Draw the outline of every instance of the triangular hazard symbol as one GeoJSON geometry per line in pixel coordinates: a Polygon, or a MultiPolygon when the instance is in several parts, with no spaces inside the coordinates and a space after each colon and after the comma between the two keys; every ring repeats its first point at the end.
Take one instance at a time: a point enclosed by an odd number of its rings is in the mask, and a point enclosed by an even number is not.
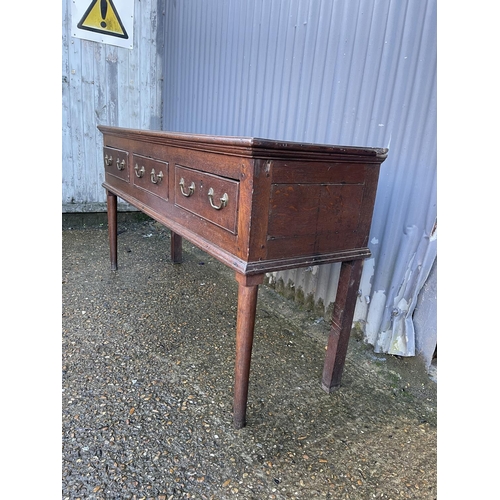
{"type": "Polygon", "coordinates": [[[116,37],[128,39],[128,35],[120,19],[112,0],[93,0],[77,26],[80,29],[96,32],[116,37]]]}

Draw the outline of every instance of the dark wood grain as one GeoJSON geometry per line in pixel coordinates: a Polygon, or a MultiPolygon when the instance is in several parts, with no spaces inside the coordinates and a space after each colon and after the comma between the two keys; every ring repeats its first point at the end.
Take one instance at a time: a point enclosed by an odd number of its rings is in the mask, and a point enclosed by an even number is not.
{"type": "Polygon", "coordinates": [[[132,162],[131,169],[133,173],[132,177],[134,186],[147,192],[155,195],[167,201],[169,198],[169,185],[168,181],[169,175],[169,163],[164,161],[155,160],[135,153],[132,156],[132,162]]]}
{"type": "Polygon", "coordinates": [[[387,149],[297,143],[266,139],[136,130],[99,126],[104,138],[103,158],[105,177],[104,187],[107,191],[111,268],[117,269],[116,230],[116,196],[122,198],[171,230],[171,259],[174,264],[182,262],[182,239],[185,238],[235,271],[238,284],[238,301],[233,421],[236,428],[245,426],[250,366],[258,288],[265,273],[304,266],[343,262],[322,382],[323,388],[330,390],[340,384],[363,259],[370,256],[368,241],[380,167],[387,155],[387,149]],[[192,182],[195,189],[188,192],[192,182]]]}
{"type": "Polygon", "coordinates": [[[239,195],[239,182],[235,180],[225,178],[175,164],[175,188],[174,201],[176,206],[184,209],[222,228],[227,230],[233,234],[237,234],[237,226],[239,195]],[[227,204],[219,210],[212,207],[210,203],[209,194],[210,189],[214,190],[213,200],[214,206],[222,206],[220,199],[223,195],[227,195],[227,204]],[[195,185],[194,191],[190,195],[189,185],[195,185]],[[184,181],[185,186],[181,189],[180,183],[181,179],[184,181]],[[189,197],[184,195],[189,193],[189,197]]]}
{"type": "Polygon", "coordinates": [[[244,427],[246,424],[246,410],[248,394],[249,379],[254,330],[258,290],[258,285],[263,283],[264,275],[248,276],[236,273],[236,279],[238,282],[238,305],[236,335],[235,383],[234,387],[233,420],[234,424],[237,429],[244,427]]]}
{"type": "Polygon", "coordinates": [[[171,232],[171,259],[174,264],[178,264],[182,263],[182,236],[179,235],[172,231],[171,232]]]}
{"type": "Polygon", "coordinates": [[[112,192],[108,190],[107,193],[107,206],[108,228],[109,247],[110,253],[110,264],[112,270],[117,270],[117,196],[112,192]]]}
{"type": "Polygon", "coordinates": [[[356,302],[357,299],[362,269],[362,260],[342,262],[337,292],[332,318],[331,330],[329,336],[322,378],[322,387],[327,392],[331,392],[340,386],[346,357],[356,302]]]}

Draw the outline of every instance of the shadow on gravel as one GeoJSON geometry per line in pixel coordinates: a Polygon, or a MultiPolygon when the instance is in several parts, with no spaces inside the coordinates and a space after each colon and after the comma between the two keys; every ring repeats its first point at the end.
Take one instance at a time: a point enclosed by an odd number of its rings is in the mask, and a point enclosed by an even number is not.
{"type": "Polygon", "coordinates": [[[375,353],[356,333],[352,335],[341,390],[329,395],[320,390],[320,379],[329,324],[263,285],[259,293],[246,428],[235,432],[231,416],[237,288],[232,272],[185,241],[183,265],[173,265],[168,258],[169,232],[151,221],[118,225],[119,271],[110,271],[106,229],[68,229],[63,231],[62,295],[63,317],[62,499],[254,499],[327,498],[344,499],[400,498],[436,499],[436,387],[417,358],[400,359],[375,353]]]}

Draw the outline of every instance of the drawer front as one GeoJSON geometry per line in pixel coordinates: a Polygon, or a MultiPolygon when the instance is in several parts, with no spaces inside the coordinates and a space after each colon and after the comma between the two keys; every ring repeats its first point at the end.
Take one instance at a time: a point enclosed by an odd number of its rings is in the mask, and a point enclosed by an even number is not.
{"type": "Polygon", "coordinates": [[[149,192],[166,200],[168,200],[168,162],[165,162],[149,158],[133,153],[132,169],[133,171],[132,177],[134,186],[149,192]]]}
{"type": "Polygon", "coordinates": [[[103,159],[106,173],[112,176],[120,179],[129,182],[129,152],[109,147],[103,147],[103,159]]]}
{"type": "Polygon", "coordinates": [[[237,233],[237,223],[239,188],[239,182],[236,181],[175,164],[175,205],[192,213],[235,234],[237,233]]]}

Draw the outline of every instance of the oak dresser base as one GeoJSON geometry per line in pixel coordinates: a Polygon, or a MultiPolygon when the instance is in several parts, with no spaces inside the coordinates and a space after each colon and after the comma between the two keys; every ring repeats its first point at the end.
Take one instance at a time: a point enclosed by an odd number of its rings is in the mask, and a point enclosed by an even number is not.
{"type": "Polygon", "coordinates": [[[122,198],[171,230],[171,259],[174,264],[182,263],[182,243],[183,237],[234,270],[238,288],[233,414],[234,427],[240,429],[246,425],[246,411],[258,289],[268,272],[341,261],[341,269],[321,382],[321,387],[329,393],[340,386],[360,283],[363,260],[371,254],[367,247],[380,165],[386,157],[387,149],[345,147],[296,143],[250,138],[223,137],[163,132],[154,132],[99,126],[104,138],[103,158],[107,196],[109,241],[111,269],[117,271],[117,197],[122,198]]]}

